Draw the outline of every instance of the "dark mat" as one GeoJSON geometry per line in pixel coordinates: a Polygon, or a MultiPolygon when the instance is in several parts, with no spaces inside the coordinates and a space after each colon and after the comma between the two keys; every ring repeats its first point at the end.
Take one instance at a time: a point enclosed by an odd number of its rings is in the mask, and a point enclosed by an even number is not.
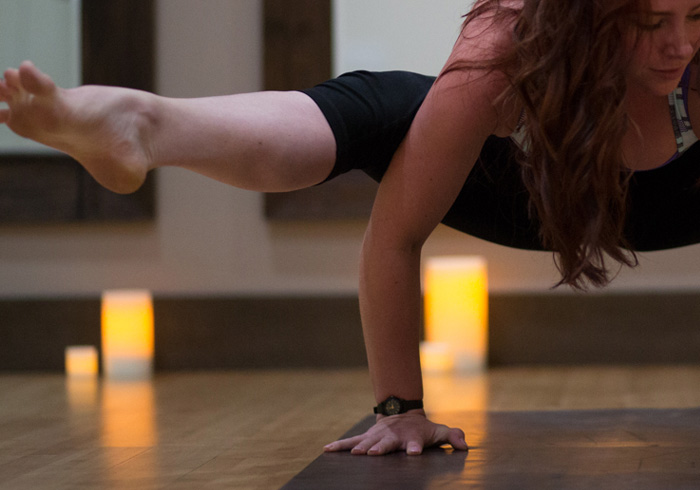
{"type": "MultiPolygon", "coordinates": [[[[675,409],[671,410],[624,410],[536,412],[469,412],[434,415],[434,420],[464,429],[471,448],[468,453],[439,448],[428,450],[419,458],[398,454],[381,457],[352,456],[348,453],[323,454],[285,486],[283,490],[399,489],[403,490],[476,488],[483,489],[532,489],[695,490],[700,489],[700,409],[675,409]]],[[[345,437],[364,432],[373,422],[373,417],[368,417],[350,430],[345,437]]]]}

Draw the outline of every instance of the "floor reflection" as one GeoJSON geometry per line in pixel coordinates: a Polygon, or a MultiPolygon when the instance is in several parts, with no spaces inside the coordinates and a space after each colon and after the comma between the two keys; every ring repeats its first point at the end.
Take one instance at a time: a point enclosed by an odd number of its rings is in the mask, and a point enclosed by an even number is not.
{"type": "Polygon", "coordinates": [[[156,422],[156,412],[154,390],[152,381],[137,381],[121,382],[102,380],[96,377],[70,378],[66,378],[66,396],[71,417],[77,428],[84,430],[93,425],[98,425],[100,444],[104,447],[150,447],[156,445],[158,441],[156,422]]]}
{"type": "Polygon", "coordinates": [[[143,447],[154,446],[157,442],[156,415],[153,385],[150,381],[131,381],[127,382],[103,381],[101,397],[101,414],[102,418],[101,433],[102,445],[108,447],[143,447]]]}
{"type": "Polygon", "coordinates": [[[69,408],[72,415],[81,416],[96,412],[99,401],[99,379],[96,377],[66,377],[66,392],[69,408]]]}
{"type": "Polygon", "coordinates": [[[432,374],[424,376],[424,387],[427,412],[431,414],[448,414],[456,412],[470,412],[470,418],[466,425],[463,416],[457,424],[451,424],[447,421],[441,420],[435,421],[460,428],[465,432],[468,445],[474,447],[482,445],[485,437],[484,431],[479,429],[485,427],[484,418],[489,406],[489,383],[487,373],[470,373],[465,374],[432,374]]]}
{"type": "Polygon", "coordinates": [[[430,374],[424,376],[424,382],[426,409],[431,412],[445,412],[458,410],[462,411],[467,410],[486,410],[489,405],[489,392],[488,377],[486,373],[468,374],[430,374]]]}

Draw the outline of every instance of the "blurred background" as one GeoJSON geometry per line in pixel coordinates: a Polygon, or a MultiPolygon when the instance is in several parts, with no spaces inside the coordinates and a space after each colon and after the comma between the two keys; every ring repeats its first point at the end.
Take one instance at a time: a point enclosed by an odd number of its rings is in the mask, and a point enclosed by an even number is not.
{"type": "MultiPolygon", "coordinates": [[[[10,330],[26,315],[15,308],[24,301],[96,300],[104,289],[149,288],[157,299],[196,299],[343,298],[353,301],[357,293],[359,252],[366,219],[274,221],[264,216],[265,195],[235,189],[181,169],[158,169],[155,182],[155,211],[152,219],[128,222],[47,223],[12,223],[0,225],[0,303],[13,305],[0,320],[0,329],[10,330]]],[[[154,91],[168,97],[197,97],[256,91],[264,89],[264,2],[260,0],[157,0],[154,4],[154,91]]],[[[407,69],[436,75],[459,31],[462,16],[469,8],[469,1],[336,0],[332,2],[332,70],[335,74],[351,69],[407,69]]],[[[463,254],[484,256],[488,262],[490,292],[498,305],[498,297],[580,297],[565,290],[547,292],[558,278],[550,254],[519,251],[498,246],[440,227],[426,245],[425,256],[463,254]]],[[[621,271],[611,287],[596,295],[619,294],[644,298],[673,295],[695,298],[700,288],[700,245],[677,250],[643,254],[638,269],[621,271]]],[[[679,310],[686,319],[697,310],[679,310]]],[[[2,59],[3,66],[15,62],[2,59]]],[[[289,329],[290,338],[299,333],[289,329]]],[[[3,32],[2,44],[8,42],[3,32]]]]}

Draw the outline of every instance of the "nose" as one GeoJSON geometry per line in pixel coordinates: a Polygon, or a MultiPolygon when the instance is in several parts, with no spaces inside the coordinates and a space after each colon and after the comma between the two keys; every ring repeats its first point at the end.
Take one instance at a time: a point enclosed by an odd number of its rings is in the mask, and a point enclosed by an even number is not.
{"type": "Polygon", "coordinates": [[[665,44],[665,50],[667,55],[671,57],[687,59],[691,57],[695,51],[695,47],[698,43],[698,39],[691,39],[690,33],[688,31],[687,27],[683,26],[670,32],[665,44]]]}

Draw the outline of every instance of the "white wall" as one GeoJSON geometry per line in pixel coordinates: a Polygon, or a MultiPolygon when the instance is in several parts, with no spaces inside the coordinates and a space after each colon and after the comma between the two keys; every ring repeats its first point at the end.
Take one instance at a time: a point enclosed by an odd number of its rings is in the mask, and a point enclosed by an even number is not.
{"type": "Polygon", "coordinates": [[[472,2],[467,0],[333,0],[334,70],[336,75],[352,70],[361,69],[380,71],[385,70],[408,70],[430,75],[437,75],[450,52],[462,24],[462,18],[472,2]]]}
{"type": "MultiPolygon", "coordinates": [[[[97,295],[102,289],[120,287],[147,287],[159,294],[250,294],[269,293],[302,294],[352,293],[356,290],[358,254],[363,231],[363,223],[330,223],[271,225],[262,218],[262,195],[240,191],[178,169],[162,169],[158,176],[158,218],[154,224],[109,226],[103,225],[37,226],[0,227],[0,297],[27,297],[80,295],[97,295]]],[[[261,0],[159,0],[158,91],[167,96],[184,97],[253,91],[261,87],[261,0]]],[[[528,290],[544,291],[557,277],[548,254],[523,252],[496,246],[440,228],[426,246],[426,254],[457,253],[480,253],[489,259],[491,288],[497,291],[528,290]]],[[[618,289],[699,287],[700,281],[700,246],[673,252],[646,254],[639,270],[622,274],[614,287],[618,289]]]]}
{"type": "MultiPolygon", "coordinates": [[[[81,81],[81,59],[79,49],[81,39],[80,32],[80,0],[0,0],[0,59],[3,64],[0,69],[12,66],[16,66],[24,60],[31,59],[38,65],[51,74],[57,83],[65,87],[78,86],[81,81]]],[[[0,129],[0,152],[55,152],[49,148],[29,140],[18,137],[3,125],[0,129]]]]}

